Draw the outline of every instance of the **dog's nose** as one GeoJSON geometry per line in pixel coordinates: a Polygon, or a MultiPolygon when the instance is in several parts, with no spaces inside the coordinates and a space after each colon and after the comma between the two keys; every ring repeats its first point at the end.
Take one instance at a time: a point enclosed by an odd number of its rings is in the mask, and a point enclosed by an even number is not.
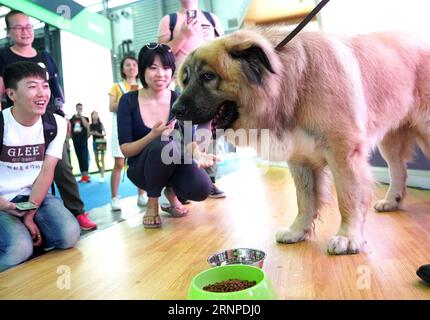
{"type": "Polygon", "coordinates": [[[176,118],[180,120],[184,120],[185,117],[187,113],[185,107],[180,105],[177,103],[175,103],[172,108],[172,113],[174,114],[176,118]]]}

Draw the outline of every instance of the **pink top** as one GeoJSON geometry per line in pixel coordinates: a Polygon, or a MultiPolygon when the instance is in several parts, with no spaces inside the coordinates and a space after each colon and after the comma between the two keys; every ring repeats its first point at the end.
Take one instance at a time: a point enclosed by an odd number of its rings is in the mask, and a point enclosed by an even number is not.
{"type": "MultiPolygon", "coordinates": [[[[209,22],[201,11],[198,11],[197,16],[197,24],[199,32],[196,33],[194,37],[186,41],[178,52],[175,56],[176,60],[176,66],[178,67],[183,60],[185,59],[186,55],[192,51],[205,42],[211,40],[215,38],[214,29],[210,22],[209,22]]],[[[158,37],[164,41],[162,42],[166,42],[170,41],[169,19],[169,15],[165,15],[161,20],[159,26],[158,37]]],[[[180,33],[181,27],[185,20],[186,16],[184,13],[177,12],[177,21],[175,27],[173,31],[173,38],[177,37],[180,33]]],[[[215,23],[216,30],[220,36],[224,34],[224,31],[219,19],[215,14],[211,13],[212,16],[215,23]]]]}

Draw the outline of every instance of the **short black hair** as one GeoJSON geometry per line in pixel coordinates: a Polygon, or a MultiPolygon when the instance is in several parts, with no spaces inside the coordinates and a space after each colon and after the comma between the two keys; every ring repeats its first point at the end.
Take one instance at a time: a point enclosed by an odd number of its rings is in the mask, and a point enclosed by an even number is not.
{"type": "Polygon", "coordinates": [[[23,79],[31,76],[40,78],[44,80],[48,81],[48,77],[47,70],[42,67],[36,63],[32,62],[28,62],[20,61],[22,62],[17,62],[7,65],[4,70],[3,74],[4,88],[10,88],[16,90],[17,88],[17,83],[23,79]]]}
{"type": "MultiPolygon", "coordinates": [[[[125,80],[126,80],[126,76],[124,72],[123,71],[124,65],[126,60],[132,60],[136,62],[137,63],[138,63],[137,59],[133,56],[128,56],[124,57],[121,61],[120,66],[120,70],[121,78],[125,80]]],[[[138,75],[136,78],[137,81],[138,77],[138,75]]]]}
{"type": "Polygon", "coordinates": [[[20,14],[27,15],[21,11],[16,10],[12,10],[8,12],[5,17],[6,28],[9,29],[10,27],[10,17],[14,16],[15,15],[20,14]]]}
{"type": "Polygon", "coordinates": [[[138,60],[139,78],[141,83],[144,88],[149,88],[145,80],[145,72],[148,67],[152,65],[155,59],[155,56],[159,56],[162,64],[172,69],[172,76],[176,69],[175,58],[169,46],[164,44],[150,43],[143,46],[140,51],[138,56],[138,60]]]}

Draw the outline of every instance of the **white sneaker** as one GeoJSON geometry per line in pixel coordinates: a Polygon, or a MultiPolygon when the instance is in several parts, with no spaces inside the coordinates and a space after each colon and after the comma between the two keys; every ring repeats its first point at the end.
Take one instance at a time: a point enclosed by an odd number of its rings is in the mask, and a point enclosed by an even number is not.
{"type": "Polygon", "coordinates": [[[148,197],[147,197],[146,193],[143,194],[138,196],[137,203],[138,206],[146,206],[148,201],[148,197]]]}
{"type": "Polygon", "coordinates": [[[117,211],[121,210],[121,205],[119,197],[115,197],[111,199],[111,209],[115,211],[117,211]]]}
{"type": "Polygon", "coordinates": [[[99,181],[100,183],[104,183],[105,182],[105,178],[104,177],[100,177],[99,181]]]}

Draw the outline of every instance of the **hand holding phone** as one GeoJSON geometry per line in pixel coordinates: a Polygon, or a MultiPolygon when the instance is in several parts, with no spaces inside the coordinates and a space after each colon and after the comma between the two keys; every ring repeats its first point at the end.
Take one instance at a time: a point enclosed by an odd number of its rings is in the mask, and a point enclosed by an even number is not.
{"type": "Polygon", "coordinates": [[[186,13],[187,20],[187,24],[191,24],[190,23],[197,18],[197,10],[187,10],[186,13]]]}
{"type": "Polygon", "coordinates": [[[21,202],[15,203],[16,209],[20,211],[26,211],[31,210],[38,209],[38,206],[32,203],[33,202],[26,201],[28,202],[21,202]]]}
{"type": "Polygon", "coordinates": [[[167,121],[166,126],[170,125],[170,124],[176,120],[176,119],[174,116],[172,119],[168,120],[168,123],[167,121]]]}

